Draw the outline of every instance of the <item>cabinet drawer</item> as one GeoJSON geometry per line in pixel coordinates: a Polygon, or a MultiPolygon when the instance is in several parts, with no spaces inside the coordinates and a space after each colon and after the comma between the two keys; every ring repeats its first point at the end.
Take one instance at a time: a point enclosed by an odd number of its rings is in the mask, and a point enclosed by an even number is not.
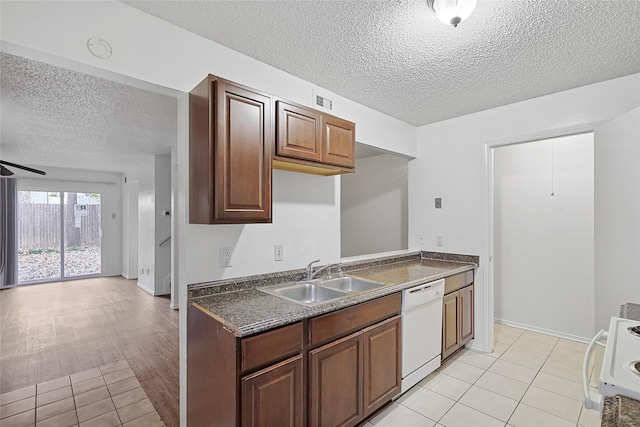
{"type": "Polygon", "coordinates": [[[361,329],[399,313],[401,309],[401,293],[396,293],[391,295],[310,319],[308,325],[308,345],[313,346],[318,345],[340,337],[361,329]]]}
{"type": "Polygon", "coordinates": [[[267,364],[301,352],[302,348],[303,332],[303,326],[301,321],[281,328],[250,337],[241,340],[241,370],[244,372],[267,364]]]}
{"type": "Polygon", "coordinates": [[[452,292],[469,285],[472,284],[474,279],[473,274],[473,270],[469,270],[469,271],[445,278],[445,295],[452,292]]]}

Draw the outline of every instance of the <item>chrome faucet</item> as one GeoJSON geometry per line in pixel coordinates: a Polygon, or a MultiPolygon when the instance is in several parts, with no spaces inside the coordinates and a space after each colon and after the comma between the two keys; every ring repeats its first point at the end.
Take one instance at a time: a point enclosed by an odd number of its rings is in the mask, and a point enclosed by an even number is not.
{"type": "Polygon", "coordinates": [[[307,265],[306,270],[306,280],[307,282],[311,281],[314,275],[313,273],[313,269],[312,265],[317,262],[320,262],[320,259],[312,261],[307,265]]]}
{"type": "Polygon", "coordinates": [[[331,269],[336,267],[338,272],[339,277],[343,277],[342,267],[341,263],[328,264],[320,268],[314,272],[312,265],[321,260],[316,260],[309,263],[306,270],[306,281],[309,282],[321,272],[326,270],[327,274],[327,279],[332,279],[331,269]]]}

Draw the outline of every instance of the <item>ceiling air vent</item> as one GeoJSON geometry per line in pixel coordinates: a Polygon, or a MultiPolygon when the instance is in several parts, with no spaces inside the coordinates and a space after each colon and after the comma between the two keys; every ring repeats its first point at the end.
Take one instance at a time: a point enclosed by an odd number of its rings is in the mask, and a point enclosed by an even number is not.
{"type": "Polygon", "coordinates": [[[315,98],[315,103],[316,105],[324,108],[330,110],[332,110],[332,101],[328,99],[318,95],[316,95],[315,98]]]}

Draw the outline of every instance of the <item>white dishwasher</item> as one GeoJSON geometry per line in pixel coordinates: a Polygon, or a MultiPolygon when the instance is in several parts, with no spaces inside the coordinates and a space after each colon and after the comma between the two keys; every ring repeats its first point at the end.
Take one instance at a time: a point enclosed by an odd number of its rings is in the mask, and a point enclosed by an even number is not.
{"type": "Polygon", "coordinates": [[[436,281],[420,285],[403,291],[402,296],[402,374],[401,393],[404,393],[440,366],[442,334],[442,303],[444,291],[444,278],[436,281]]]}

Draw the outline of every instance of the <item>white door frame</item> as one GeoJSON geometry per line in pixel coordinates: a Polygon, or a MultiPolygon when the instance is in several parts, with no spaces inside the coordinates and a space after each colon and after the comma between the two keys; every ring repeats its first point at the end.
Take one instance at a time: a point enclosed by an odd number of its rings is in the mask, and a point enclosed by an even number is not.
{"type": "Polygon", "coordinates": [[[484,309],[486,330],[483,345],[485,349],[493,349],[494,297],[494,282],[493,259],[494,237],[494,186],[493,175],[494,163],[493,159],[494,149],[505,146],[567,136],[589,132],[594,132],[596,128],[606,121],[596,121],[581,124],[547,130],[539,132],[490,141],[484,143],[485,181],[486,221],[485,227],[486,239],[485,252],[487,256],[487,265],[484,271],[484,309]]]}

